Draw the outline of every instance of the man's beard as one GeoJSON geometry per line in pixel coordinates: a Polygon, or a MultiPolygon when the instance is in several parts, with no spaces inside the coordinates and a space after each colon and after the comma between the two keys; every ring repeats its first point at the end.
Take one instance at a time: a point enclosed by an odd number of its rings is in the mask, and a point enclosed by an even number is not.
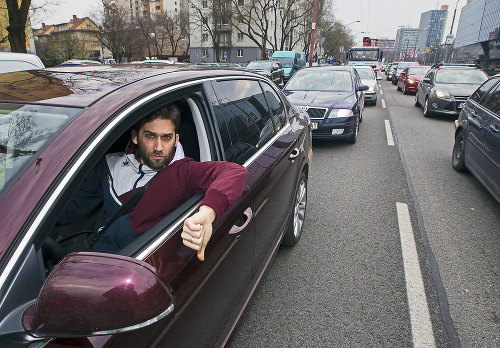
{"type": "Polygon", "coordinates": [[[139,155],[142,162],[144,164],[150,168],[156,170],[162,169],[164,167],[169,163],[175,152],[176,146],[172,147],[168,153],[156,152],[146,153],[144,149],[139,146],[139,155]],[[150,158],[154,156],[165,156],[161,160],[157,160],[150,158]]]}

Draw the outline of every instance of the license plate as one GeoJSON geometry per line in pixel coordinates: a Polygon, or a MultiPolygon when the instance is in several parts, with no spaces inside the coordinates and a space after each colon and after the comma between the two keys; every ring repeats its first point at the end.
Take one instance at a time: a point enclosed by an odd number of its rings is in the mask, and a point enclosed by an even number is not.
{"type": "Polygon", "coordinates": [[[461,109],[463,105],[463,103],[458,103],[457,105],[457,109],[461,109]]]}
{"type": "Polygon", "coordinates": [[[315,122],[311,122],[311,129],[316,130],[318,128],[318,124],[315,122]]]}

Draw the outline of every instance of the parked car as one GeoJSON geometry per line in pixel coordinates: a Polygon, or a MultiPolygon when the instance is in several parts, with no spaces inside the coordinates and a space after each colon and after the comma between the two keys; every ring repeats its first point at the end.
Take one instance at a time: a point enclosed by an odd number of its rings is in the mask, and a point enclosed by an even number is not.
{"type": "Polygon", "coordinates": [[[393,62],[388,68],[386,71],[386,80],[388,81],[392,81],[393,77],[394,77],[395,71],[399,62],[393,62]]]}
{"type": "Polygon", "coordinates": [[[363,116],[365,95],[364,91],[368,90],[368,85],[363,85],[359,76],[354,67],[350,66],[325,66],[304,68],[296,73],[285,86],[284,92],[292,103],[298,108],[307,111],[311,120],[313,138],[333,139],[337,138],[344,139],[350,143],[356,143],[360,124],[363,116]]]}
{"type": "Polygon", "coordinates": [[[356,71],[361,79],[361,83],[368,86],[368,90],[365,91],[365,105],[369,104],[376,105],[377,101],[378,89],[378,85],[377,81],[382,79],[381,77],[379,78],[371,66],[355,66],[356,71]]]}
{"type": "Polygon", "coordinates": [[[306,66],[306,57],[304,52],[292,51],[275,51],[270,59],[279,61],[283,67],[284,71],[284,81],[285,83],[298,71],[306,66]]]}
{"type": "Polygon", "coordinates": [[[453,168],[459,172],[470,171],[500,204],[500,82],[500,75],[495,75],[480,86],[466,101],[457,121],[455,121],[455,143],[453,148],[452,161],[453,168]]]}
{"type": "Polygon", "coordinates": [[[34,69],[41,69],[45,68],[43,63],[38,56],[31,54],[22,53],[4,52],[0,52],[0,73],[12,72],[17,71],[22,71],[34,69]]]}
{"type": "Polygon", "coordinates": [[[425,75],[429,70],[431,66],[420,65],[418,66],[410,66],[404,69],[402,73],[399,76],[397,85],[397,89],[403,91],[403,94],[407,94],[410,92],[416,92],[417,86],[420,81],[425,75]]]}
{"type": "Polygon", "coordinates": [[[0,323],[0,347],[150,347],[154,346],[185,347],[222,346],[230,337],[279,245],[293,246],[300,239],[306,209],[308,174],[312,159],[310,122],[306,113],[298,112],[275,85],[261,75],[241,70],[175,65],[152,68],[136,65],[115,64],[90,67],[59,68],[0,74],[0,265],[0,323]],[[248,180],[242,196],[215,222],[203,263],[199,261],[195,251],[184,246],[180,235],[184,220],[196,211],[202,199],[202,194],[197,194],[116,254],[91,253],[80,238],[94,233],[97,210],[77,223],[64,226],[57,225],[62,212],[94,166],[107,153],[125,150],[130,141],[130,129],[140,119],[168,103],[176,103],[181,111],[180,140],[187,156],[200,161],[225,160],[239,163],[248,169],[248,180]]]}
{"type": "Polygon", "coordinates": [[[242,68],[242,65],[241,65],[237,63],[216,62],[200,62],[195,64],[199,65],[203,65],[214,66],[225,67],[242,68]]]}
{"type": "Polygon", "coordinates": [[[256,60],[258,61],[253,61],[248,64],[246,68],[248,70],[256,72],[265,76],[273,81],[277,85],[283,84],[284,80],[284,70],[280,62],[273,60],[256,60]]]}
{"type": "Polygon", "coordinates": [[[71,59],[73,60],[68,60],[56,66],[56,67],[67,66],[87,66],[91,65],[95,66],[102,65],[102,63],[98,61],[92,60],[81,60],[71,59]]]}
{"type": "Polygon", "coordinates": [[[416,66],[421,65],[417,62],[399,62],[394,72],[392,77],[392,81],[391,81],[393,85],[397,85],[400,74],[404,71],[406,67],[412,66],[416,66]]]}
{"type": "Polygon", "coordinates": [[[423,106],[424,117],[428,117],[434,114],[453,115],[458,116],[466,100],[488,77],[486,73],[477,66],[469,65],[456,65],[438,64],[430,69],[422,80],[418,83],[415,99],[415,106],[423,106]]]}

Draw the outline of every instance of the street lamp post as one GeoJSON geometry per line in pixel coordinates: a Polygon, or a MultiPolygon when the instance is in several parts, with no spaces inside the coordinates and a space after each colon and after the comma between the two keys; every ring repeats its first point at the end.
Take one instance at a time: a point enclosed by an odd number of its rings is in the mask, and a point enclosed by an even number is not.
{"type": "Polygon", "coordinates": [[[313,21],[312,23],[311,40],[310,53],[309,62],[309,66],[312,66],[313,54],[314,47],[315,33],[316,22],[317,8],[317,1],[319,0],[315,0],[314,3],[313,21]]]}
{"type": "Polygon", "coordinates": [[[342,26],[342,31],[341,48],[341,63],[343,63],[344,59],[344,42],[345,28],[350,25],[355,23],[359,23],[361,21],[359,20],[352,22],[346,25],[342,26]]]}

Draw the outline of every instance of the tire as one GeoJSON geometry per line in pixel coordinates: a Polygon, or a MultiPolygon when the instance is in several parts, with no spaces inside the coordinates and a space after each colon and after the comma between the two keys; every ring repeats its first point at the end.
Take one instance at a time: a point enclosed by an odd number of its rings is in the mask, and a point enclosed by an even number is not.
{"type": "Polygon", "coordinates": [[[429,110],[429,99],[428,96],[425,100],[424,104],[424,108],[423,111],[424,117],[429,117],[431,116],[431,112],[429,110]]]}
{"type": "Polygon", "coordinates": [[[418,89],[415,95],[415,107],[419,107],[420,105],[419,101],[418,100],[418,89]]]}
{"type": "Polygon", "coordinates": [[[403,89],[402,90],[403,94],[406,94],[404,95],[408,94],[408,91],[406,89],[406,83],[403,84],[403,89]]]}
{"type": "Polygon", "coordinates": [[[399,87],[399,83],[397,83],[397,90],[399,91],[402,89],[399,87]]]}
{"type": "Polygon", "coordinates": [[[452,154],[452,168],[458,172],[468,172],[467,168],[465,164],[465,137],[463,131],[460,131],[456,136],[452,154]]]}
{"type": "Polygon", "coordinates": [[[358,141],[357,140],[359,129],[359,118],[356,118],[356,125],[354,129],[353,135],[349,138],[346,139],[346,142],[350,144],[354,144],[358,141]]]}
{"type": "Polygon", "coordinates": [[[306,208],[307,202],[307,176],[305,172],[302,172],[299,178],[296,189],[294,197],[293,210],[292,214],[288,223],[287,229],[283,238],[281,245],[289,247],[293,247],[297,243],[300,238],[302,232],[303,226],[305,219],[306,208]]]}

